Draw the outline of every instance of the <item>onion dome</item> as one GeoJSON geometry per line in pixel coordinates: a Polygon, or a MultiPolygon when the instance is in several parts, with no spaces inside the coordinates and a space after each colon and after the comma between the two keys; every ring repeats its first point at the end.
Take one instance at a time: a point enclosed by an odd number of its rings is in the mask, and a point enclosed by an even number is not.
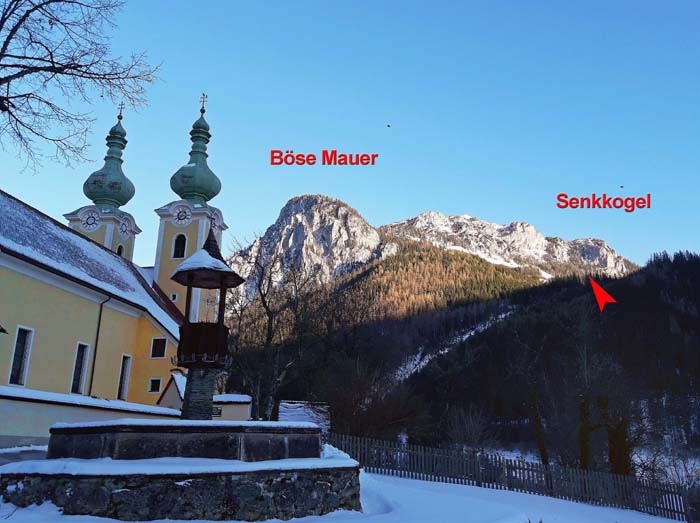
{"type": "Polygon", "coordinates": [[[200,110],[201,116],[193,125],[190,134],[192,145],[189,162],[183,166],[171,177],[170,184],[173,191],[183,199],[197,203],[205,203],[215,197],[221,191],[221,182],[209,167],[207,163],[207,145],[211,137],[210,128],[204,117],[205,109],[204,105],[205,97],[203,97],[203,102],[200,110]]]}
{"type": "Polygon", "coordinates": [[[106,138],[108,149],[103,167],[90,175],[83,186],[83,193],[97,206],[103,208],[117,208],[129,202],[135,193],[134,185],[125,175],[122,170],[122,155],[127,143],[126,132],[121,123],[123,117],[120,110],[117,124],[111,128],[106,138]]]}

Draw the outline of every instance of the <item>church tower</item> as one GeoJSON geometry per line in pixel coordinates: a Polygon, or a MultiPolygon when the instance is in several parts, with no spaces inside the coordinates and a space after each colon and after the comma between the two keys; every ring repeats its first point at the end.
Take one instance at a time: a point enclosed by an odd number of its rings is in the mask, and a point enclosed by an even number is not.
{"type": "MultiPolygon", "coordinates": [[[[160,222],[154,273],[154,280],[180,310],[184,315],[185,307],[186,288],[170,279],[180,262],[202,248],[211,227],[217,240],[221,246],[222,232],[227,228],[220,210],[207,203],[221,191],[221,182],[207,164],[207,145],[211,138],[210,128],[204,117],[206,98],[203,94],[200,118],[193,124],[190,134],[192,144],[188,163],[179,168],[171,178],[170,183],[171,189],[181,198],[155,210],[160,218],[160,222]]],[[[192,298],[191,322],[215,321],[217,313],[218,291],[194,288],[192,298]]]]}
{"type": "Polygon", "coordinates": [[[132,260],[133,256],[135,236],[141,232],[132,215],[119,209],[131,200],[135,193],[134,185],[125,175],[122,170],[122,155],[127,143],[126,132],[121,124],[122,114],[120,109],[117,124],[111,128],[106,138],[108,148],[103,167],[92,173],[83,185],[83,192],[94,204],[85,206],[63,216],[69,221],[69,226],[128,260],[132,260]]]}

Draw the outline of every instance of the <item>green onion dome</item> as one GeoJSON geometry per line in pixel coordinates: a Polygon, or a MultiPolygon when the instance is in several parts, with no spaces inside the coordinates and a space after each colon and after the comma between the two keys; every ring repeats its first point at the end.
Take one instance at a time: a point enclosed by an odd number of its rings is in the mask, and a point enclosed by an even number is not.
{"type": "Polygon", "coordinates": [[[122,170],[122,155],[127,143],[126,132],[121,124],[122,116],[120,112],[117,124],[111,128],[106,138],[108,149],[103,167],[91,174],[83,185],[83,192],[96,206],[104,208],[117,208],[126,204],[132,199],[135,193],[135,188],[133,184],[125,175],[122,170]]]}
{"type": "Polygon", "coordinates": [[[205,110],[202,106],[200,118],[193,125],[190,134],[192,145],[189,162],[183,166],[171,177],[170,184],[173,191],[185,200],[198,203],[205,203],[215,197],[221,191],[221,182],[209,167],[207,163],[207,145],[211,137],[210,128],[204,117],[205,110]]]}

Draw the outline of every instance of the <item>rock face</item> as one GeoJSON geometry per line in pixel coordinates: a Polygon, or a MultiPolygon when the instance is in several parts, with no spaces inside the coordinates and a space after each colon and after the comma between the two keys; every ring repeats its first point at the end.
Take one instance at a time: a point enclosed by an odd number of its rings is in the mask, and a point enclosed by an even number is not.
{"type": "Polygon", "coordinates": [[[360,497],[359,468],[346,468],[286,471],[266,471],[242,473],[146,476],[140,475],[102,476],[40,475],[1,475],[0,480],[0,498],[19,507],[51,501],[67,515],[89,515],[131,521],[170,519],[175,520],[231,520],[260,521],[270,519],[287,520],[293,518],[325,514],[335,510],[361,510],[360,497]]]}
{"type": "Polygon", "coordinates": [[[328,282],[339,276],[347,273],[365,263],[382,255],[381,241],[378,231],[353,209],[344,203],[322,195],[305,195],[291,199],[282,209],[276,222],[259,238],[251,245],[230,259],[231,267],[247,280],[245,284],[249,294],[255,290],[256,261],[273,265],[273,280],[277,283],[282,280],[291,267],[300,268],[307,274],[312,274],[319,282],[328,282]]]}
{"type": "Polygon", "coordinates": [[[391,241],[392,237],[426,242],[440,248],[461,251],[476,255],[490,262],[513,267],[536,267],[544,278],[574,273],[601,273],[613,277],[620,277],[636,267],[601,240],[595,239],[567,240],[545,237],[529,223],[515,222],[508,225],[497,225],[467,215],[449,216],[433,211],[377,228],[373,227],[356,211],[343,202],[321,195],[304,195],[292,199],[283,207],[276,222],[268,228],[264,235],[229,260],[234,270],[246,278],[246,293],[253,296],[260,271],[256,266],[256,259],[266,265],[272,260],[273,283],[280,283],[293,267],[304,274],[312,274],[317,281],[328,282],[374,259],[394,255],[397,251],[397,244],[391,241]]]}
{"type": "Polygon", "coordinates": [[[583,272],[597,272],[613,277],[619,277],[634,269],[635,265],[618,254],[602,240],[590,238],[567,241],[560,238],[545,237],[529,223],[516,222],[506,225],[500,225],[480,220],[468,215],[447,216],[438,212],[430,211],[409,219],[382,226],[381,230],[386,234],[429,243],[437,247],[465,252],[479,256],[490,262],[513,267],[528,266],[539,268],[544,278],[560,274],[583,272]]]}

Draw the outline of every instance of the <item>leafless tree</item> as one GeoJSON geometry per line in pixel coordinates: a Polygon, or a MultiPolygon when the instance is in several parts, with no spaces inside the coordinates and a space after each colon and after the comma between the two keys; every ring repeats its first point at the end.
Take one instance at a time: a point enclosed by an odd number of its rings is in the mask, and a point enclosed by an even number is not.
{"type": "Polygon", "coordinates": [[[123,101],[134,108],[145,105],[145,85],[154,81],[157,68],[148,65],[145,53],[137,53],[125,58],[112,55],[108,33],[114,26],[114,19],[124,0],[0,0],[0,144],[12,143],[17,147],[19,156],[25,158],[28,166],[35,168],[43,156],[41,149],[46,143],[54,147],[54,159],[67,163],[85,158],[86,136],[93,119],[89,115],[74,108],[75,100],[90,103],[96,96],[105,97],[116,103],[123,101]]]}
{"type": "Polygon", "coordinates": [[[233,348],[238,357],[234,354],[232,369],[248,384],[253,396],[253,416],[257,418],[272,419],[277,393],[286,381],[290,370],[300,361],[304,346],[304,339],[311,327],[312,309],[311,293],[316,281],[316,272],[305,268],[284,257],[282,253],[268,252],[262,247],[256,250],[238,250],[238,256],[249,269],[247,273],[247,288],[231,294],[228,304],[228,317],[234,336],[233,348]],[[243,358],[242,349],[258,350],[258,357],[249,359],[243,358]]]}
{"type": "Polygon", "coordinates": [[[463,409],[455,408],[451,409],[448,415],[447,430],[447,436],[453,444],[480,450],[484,448],[493,442],[495,438],[488,421],[481,409],[470,403],[467,409],[463,409]]]}

